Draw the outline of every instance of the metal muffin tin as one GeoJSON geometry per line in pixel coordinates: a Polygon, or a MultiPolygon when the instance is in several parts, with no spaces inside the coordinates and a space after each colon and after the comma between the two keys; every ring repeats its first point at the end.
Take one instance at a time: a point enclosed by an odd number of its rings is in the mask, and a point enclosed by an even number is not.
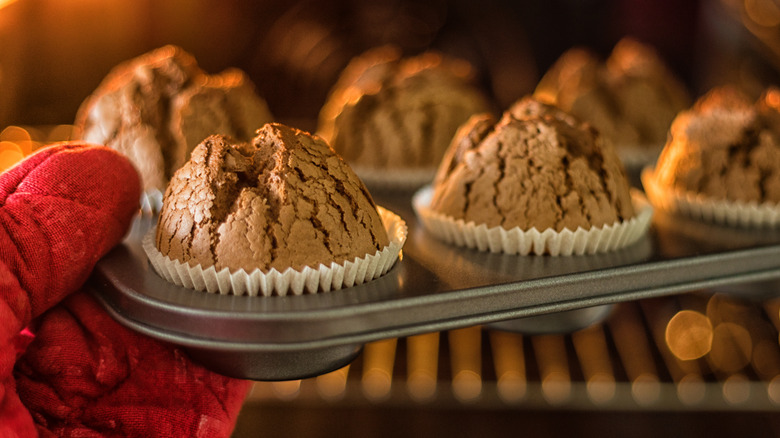
{"type": "Polygon", "coordinates": [[[221,296],[191,290],[168,283],[152,270],[141,247],[142,236],[157,223],[155,216],[138,217],[125,241],[100,260],[88,285],[112,316],[125,326],[151,337],[183,346],[195,360],[224,375],[257,380],[283,380],[310,377],[343,367],[357,356],[365,342],[483,324],[496,329],[534,333],[576,330],[606,317],[613,303],[709,288],[721,288],[737,293],[751,294],[751,283],[762,294],[780,292],[776,279],[780,278],[780,231],[733,229],[670,216],[656,210],[649,234],[631,247],[605,254],[566,257],[502,255],[454,247],[432,238],[417,222],[411,206],[412,192],[374,193],[375,202],[402,216],[410,230],[400,261],[384,276],[366,284],[336,291],[311,295],[276,297],[221,296]]]}

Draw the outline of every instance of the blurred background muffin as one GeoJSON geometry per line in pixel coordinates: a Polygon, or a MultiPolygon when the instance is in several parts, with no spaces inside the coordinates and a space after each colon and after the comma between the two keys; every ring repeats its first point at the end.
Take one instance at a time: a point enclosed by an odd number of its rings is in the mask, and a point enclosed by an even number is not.
{"type": "Polygon", "coordinates": [[[429,182],[455,132],[471,115],[490,111],[491,106],[488,100],[472,82],[473,70],[468,62],[429,51],[413,57],[402,58],[400,50],[393,46],[383,46],[371,50],[355,58],[343,71],[320,112],[318,131],[343,158],[352,165],[362,178],[390,183],[393,176],[399,175],[404,184],[429,182]],[[420,181],[409,181],[407,170],[422,171],[420,181]]]}

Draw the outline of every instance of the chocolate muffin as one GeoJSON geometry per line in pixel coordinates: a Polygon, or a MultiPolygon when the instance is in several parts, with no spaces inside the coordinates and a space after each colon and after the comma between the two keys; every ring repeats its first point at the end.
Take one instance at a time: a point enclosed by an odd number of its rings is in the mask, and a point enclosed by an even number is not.
{"type": "Polygon", "coordinates": [[[320,113],[318,131],[360,174],[380,171],[414,169],[429,169],[428,182],[458,127],[474,114],[489,111],[488,101],[470,81],[472,70],[467,62],[447,57],[431,51],[414,57],[403,58],[399,50],[392,47],[380,47],[355,58],[343,72],[320,113]]]}
{"type": "Polygon", "coordinates": [[[184,164],[193,148],[210,134],[221,134],[248,141],[263,124],[273,119],[264,100],[255,93],[254,86],[244,73],[233,68],[216,75],[209,75],[199,68],[194,57],[180,48],[173,46],[166,46],[118,65],[108,74],[94,92],[83,103],[77,113],[75,125],[82,133],[83,140],[112,147],[127,156],[140,172],[144,190],[163,192],[173,172],[184,164]]]}
{"type": "Polygon", "coordinates": [[[630,219],[635,215],[625,171],[615,152],[595,129],[559,109],[530,98],[525,98],[517,103],[497,121],[489,115],[474,116],[456,135],[433,183],[431,210],[458,220],[494,227],[561,231],[601,227],[630,219]]]}
{"type": "Polygon", "coordinates": [[[603,61],[592,51],[581,47],[573,48],[564,53],[541,79],[534,93],[537,97],[553,104],[594,126],[615,145],[619,153],[629,148],[661,148],[666,140],[670,125],[677,113],[690,105],[690,97],[684,85],[665,64],[655,49],[632,38],[624,38],[616,44],[608,58],[603,61]]]}
{"type": "Polygon", "coordinates": [[[232,272],[243,268],[245,272],[311,268],[348,261],[381,251],[390,241],[373,200],[363,184],[345,162],[320,138],[280,124],[265,124],[251,142],[241,142],[225,136],[210,136],[193,150],[190,160],[175,173],[166,191],[156,233],[155,245],[163,255],[191,266],[214,267],[218,271],[227,268],[232,272]]]}
{"type": "Polygon", "coordinates": [[[741,203],[768,204],[780,205],[780,89],[770,88],[755,102],[734,87],[726,86],[715,88],[698,100],[692,108],[679,114],[672,125],[671,135],[656,165],[652,183],[660,189],[683,194],[687,193],[707,199],[741,203]]]}

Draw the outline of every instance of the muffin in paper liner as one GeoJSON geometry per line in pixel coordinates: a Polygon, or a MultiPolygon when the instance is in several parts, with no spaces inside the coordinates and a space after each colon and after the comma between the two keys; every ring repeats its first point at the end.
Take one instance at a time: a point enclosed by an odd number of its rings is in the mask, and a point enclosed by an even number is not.
{"type": "Polygon", "coordinates": [[[780,204],[772,203],[741,202],[722,199],[717,199],[697,193],[683,191],[662,186],[657,181],[654,167],[646,167],[641,173],[641,180],[650,203],[657,208],[671,213],[680,214],[696,219],[723,225],[742,227],[780,227],[780,204]]]}
{"type": "Polygon", "coordinates": [[[519,228],[507,229],[499,226],[494,227],[468,222],[435,212],[429,208],[433,192],[432,187],[426,186],[413,196],[413,207],[420,221],[428,232],[445,242],[482,251],[522,255],[543,255],[562,256],[589,254],[611,251],[626,247],[639,240],[648,230],[652,217],[652,208],[637,191],[632,194],[632,200],[637,210],[637,215],[628,220],[609,225],[587,229],[579,228],[574,231],[565,229],[560,232],[550,229],[540,231],[534,228],[523,230],[519,228]]]}
{"type": "Polygon", "coordinates": [[[307,266],[300,270],[289,268],[282,272],[275,269],[266,272],[256,269],[250,273],[242,269],[232,272],[227,268],[217,271],[213,265],[205,269],[200,265],[194,266],[171,259],[160,252],[155,245],[155,229],[151,230],[143,239],[143,247],[155,271],[169,282],[192,289],[213,293],[255,296],[288,295],[300,295],[306,292],[311,294],[330,291],[361,284],[380,277],[388,272],[398,259],[407,236],[407,225],[398,215],[381,207],[376,207],[390,239],[390,244],[382,250],[351,261],[333,262],[327,266],[322,264],[316,269],[307,266]]]}

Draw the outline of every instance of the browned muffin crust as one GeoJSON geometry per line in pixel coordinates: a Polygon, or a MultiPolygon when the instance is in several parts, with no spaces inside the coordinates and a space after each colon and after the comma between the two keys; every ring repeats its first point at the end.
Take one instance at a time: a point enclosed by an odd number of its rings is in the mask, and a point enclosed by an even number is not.
{"type": "Polygon", "coordinates": [[[193,56],[176,46],[166,46],[118,65],[110,72],[93,93],[82,104],[77,113],[75,124],[82,132],[82,139],[114,148],[129,157],[140,173],[144,190],[164,190],[173,172],[184,164],[193,148],[210,134],[222,134],[248,141],[263,124],[273,119],[264,100],[255,93],[254,85],[243,72],[231,68],[217,75],[208,75],[199,68],[193,56]]]}
{"type": "Polygon", "coordinates": [[[435,182],[431,208],[438,212],[467,222],[527,230],[534,228],[541,231],[550,228],[557,230],[597,227],[632,218],[634,213],[625,172],[617,156],[595,129],[548,105],[535,101],[524,100],[515,105],[497,122],[489,115],[475,116],[456,135],[435,182]]]}
{"type": "Polygon", "coordinates": [[[655,173],[659,185],[681,191],[701,194],[711,198],[724,200],[761,203],[765,202],[780,203],[780,90],[776,88],[767,89],[757,102],[753,102],[743,93],[733,87],[725,86],[715,88],[698,100],[690,110],[680,113],[673,123],[670,138],[657,162],[655,173]]]}
{"type": "Polygon", "coordinates": [[[175,173],[166,192],[156,234],[156,246],[162,253],[181,262],[208,267],[266,271],[274,268],[280,271],[290,268],[298,270],[306,266],[316,268],[321,264],[339,263],[372,254],[388,245],[389,240],[372,198],[362,183],[345,162],[320,138],[280,124],[266,124],[251,143],[239,142],[224,136],[210,136],[193,151],[191,159],[175,173]]]}
{"type": "Polygon", "coordinates": [[[380,47],[358,57],[349,64],[335,85],[320,114],[318,131],[346,161],[356,166],[381,169],[416,168],[435,168],[459,126],[473,114],[488,111],[488,101],[470,81],[471,67],[467,62],[449,58],[434,52],[427,52],[412,58],[402,58],[400,51],[392,47],[380,47]]]}
{"type": "Polygon", "coordinates": [[[653,48],[631,38],[624,38],[617,43],[608,58],[603,61],[590,50],[579,47],[573,48],[564,53],[544,75],[537,86],[535,95],[590,123],[617,146],[627,145],[640,146],[646,145],[659,146],[665,143],[670,125],[677,113],[690,105],[689,94],[682,82],[673,74],[653,48]]]}

